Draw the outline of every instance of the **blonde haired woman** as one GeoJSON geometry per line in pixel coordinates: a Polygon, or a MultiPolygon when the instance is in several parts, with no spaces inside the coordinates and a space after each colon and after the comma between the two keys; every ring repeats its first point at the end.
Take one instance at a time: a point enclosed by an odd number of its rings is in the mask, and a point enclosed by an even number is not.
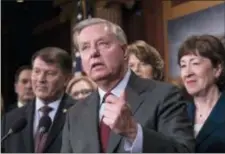
{"type": "Polygon", "coordinates": [[[69,83],[66,90],[67,94],[68,94],[74,98],[74,99],[79,100],[83,99],[85,98],[93,92],[96,88],[95,82],[94,84],[88,77],[84,76],[74,76],[69,83]]]}

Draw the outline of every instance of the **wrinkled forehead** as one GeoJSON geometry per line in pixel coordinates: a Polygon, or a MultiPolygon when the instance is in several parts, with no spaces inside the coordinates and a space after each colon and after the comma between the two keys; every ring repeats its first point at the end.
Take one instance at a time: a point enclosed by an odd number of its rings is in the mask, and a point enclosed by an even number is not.
{"type": "Polygon", "coordinates": [[[113,26],[107,23],[97,23],[89,25],[88,25],[82,28],[75,33],[79,36],[81,33],[84,33],[88,31],[95,31],[100,29],[104,32],[112,32],[113,26]]]}
{"type": "Polygon", "coordinates": [[[47,71],[48,70],[56,70],[60,69],[60,68],[59,64],[55,63],[46,62],[39,57],[38,57],[34,60],[33,65],[33,69],[42,69],[47,71]]]}

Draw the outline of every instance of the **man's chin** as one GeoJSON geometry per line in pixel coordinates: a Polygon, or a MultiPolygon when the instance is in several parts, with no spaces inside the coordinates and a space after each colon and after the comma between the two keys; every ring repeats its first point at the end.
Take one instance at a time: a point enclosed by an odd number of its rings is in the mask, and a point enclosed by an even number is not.
{"type": "Polygon", "coordinates": [[[35,95],[40,99],[44,100],[48,99],[48,96],[44,95],[35,95]]]}
{"type": "Polygon", "coordinates": [[[23,99],[27,101],[25,102],[28,102],[34,100],[34,97],[27,97],[23,99]]]}
{"type": "Polygon", "coordinates": [[[99,75],[95,75],[91,76],[91,79],[95,82],[97,82],[108,79],[109,77],[109,75],[107,74],[97,74],[99,75]]]}

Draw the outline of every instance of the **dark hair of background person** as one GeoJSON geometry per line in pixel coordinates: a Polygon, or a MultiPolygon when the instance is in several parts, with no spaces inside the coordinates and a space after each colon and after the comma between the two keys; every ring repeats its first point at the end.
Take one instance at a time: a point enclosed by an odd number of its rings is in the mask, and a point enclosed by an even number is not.
{"type": "Polygon", "coordinates": [[[19,79],[19,77],[22,71],[27,70],[32,70],[32,67],[29,65],[24,65],[20,67],[19,67],[16,72],[15,75],[15,83],[17,83],[19,79]]]}
{"type": "Polygon", "coordinates": [[[71,74],[73,66],[72,65],[72,59],[70,55],[64,50],[60,48],[56,47],[46,47],[36,52],[32,57],[32,65],[36,58],[39,58],[45,62],[49,64],[58,64],[60,68],[64,73],[71,74]]]}

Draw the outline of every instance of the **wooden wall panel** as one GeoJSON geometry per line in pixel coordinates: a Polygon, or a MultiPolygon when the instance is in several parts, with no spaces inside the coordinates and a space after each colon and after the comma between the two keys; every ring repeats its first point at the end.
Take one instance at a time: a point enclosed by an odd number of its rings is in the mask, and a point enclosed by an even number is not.
{"type": "Polygon", "coordinates": [[[117,3],[115,3],[106,8],[106,6],[105,8],[107,2],[104,0],[100,0],[96,1],[96,3],[95,16],[101,18],[108,20],[117,24],[121,26],[122,26],[122,15],[121,4],[117,3]]]}
{"type": "Polygon", "coordinates": [[[144,13],[145,37],[148,43],[155,47],[158,50],[164,60],[164,40],[163,21],[163,4],[161,0],[145,0],[143,1],[142,2],[142,6],[144,13]]]}
{"type": "Polygon", "coordinates": [[[173,7],[181,4],[192,0],[171,0],[171,6],[173,7]]]}
{"type": "Polygon", "coordinates": [[[145,29],[144,22],[143,11],[141,12],[137,12],[133,11],[123,10],[123,22],[122,26],[127,36],[128,42],[131,43],[137,40],[145,40],[145,29]]]}

